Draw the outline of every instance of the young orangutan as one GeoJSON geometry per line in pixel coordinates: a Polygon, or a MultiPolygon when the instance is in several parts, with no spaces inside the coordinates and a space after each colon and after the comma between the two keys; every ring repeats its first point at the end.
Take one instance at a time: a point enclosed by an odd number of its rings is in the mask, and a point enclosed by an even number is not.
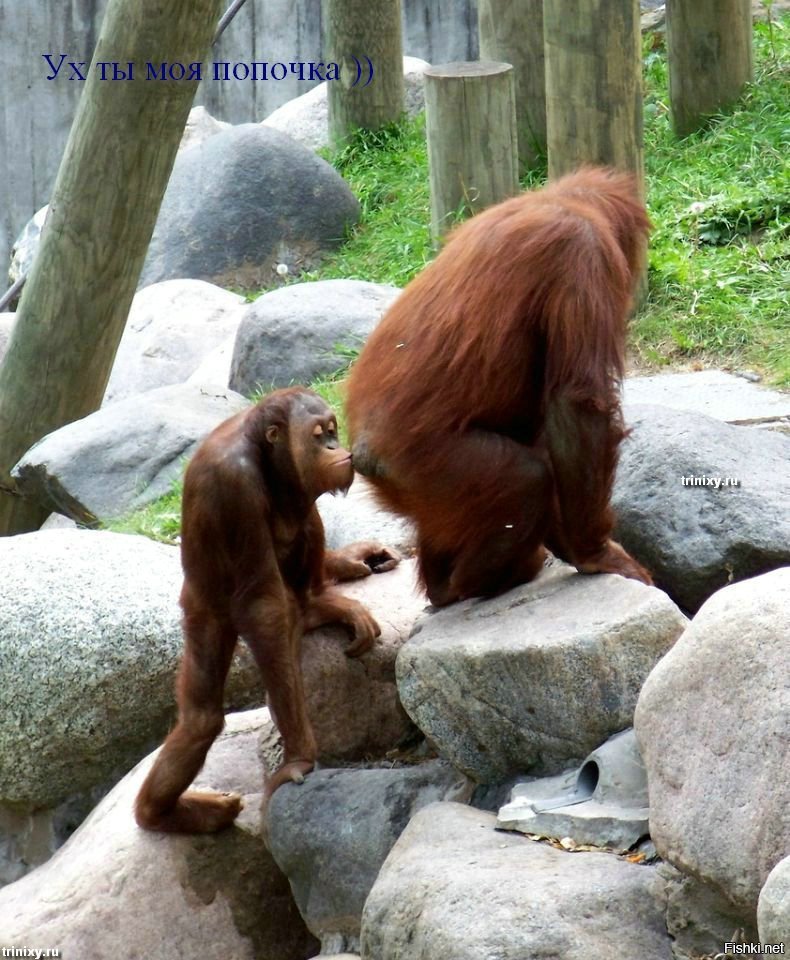
{"type": "Polygon", "coordinates": [[[267,797],[285,781],[301,782],[316,760],[316,743],[307,713],[300,666],[300,643],[304,631],[335,621],[348,625],[353,638],[346,653],[357,657],[369,649],[381,631],[366,607],[334,590],[331,582],[358,578],[395,567],[399,557],[377,542],[358,543],[339,551],[325,551],[323,526],[314,501],[325,492],[346,491],[354,478],[350,454],[339,445],[335,415],[317,395],[300,387],[276,391],[253,407],[225,421],[202,443],[189,466],[184,481],[181,549],[184,578],[181,599],[185,645],[177,682],[178,718],[136,799],[136,819],[141,826],[158,831],[213,832],[231,823],[242,807],[239,795],[185,791],[202,766],[210,746],[223,728],[223,688],[238,636],[248,644],[261,671],[270,706],[284,742],[284,762],[264,783],[267,797]]]}

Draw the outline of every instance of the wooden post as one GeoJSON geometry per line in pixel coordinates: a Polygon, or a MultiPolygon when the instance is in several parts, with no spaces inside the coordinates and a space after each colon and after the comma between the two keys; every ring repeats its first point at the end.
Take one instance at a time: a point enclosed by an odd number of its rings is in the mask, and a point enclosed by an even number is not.
{"type": "Polygon", "coordinates": [[[550,177],[556,177],[586,163],[608,165],[643,176],[642,100],[640,14],[638,0],[544,0],[544,28],[546,63],[547,135],[550,177]]]}
{"type": "MultiPolygon", "coordinates": [[[[45,513],[16,495],[9,470],[33,443],[55,429],[99,408],[199,78],[188,79],[189,65],[201,62],[207,53],[224,0],[109,0],[96,48],[53,191],[47,225],[23,293],[14,329],[0,372],[0,534],[36,529],[45,513]],[[181,77],[177,64],[185,65],[185,79],[146,79],[146,62],[165,64],[166,76],[181,77]],[[120,72],[127,73],[133,62],[133,79],[120,79],[120,72]]],[[[62,82],[68,82],[69,66],[64,60],[62,82]]]]}
{"type": "Polygon", "coordinates": [[[426,121],[431,199],[431,224],[433,236],[436,240],[454,224],[456,214],[473,213],[518,193],[518,159],[513,70],[511,64],[488,61],[455,62],[425,70],[426,121]]]}
{"type": "Polygon", "coordinates": [[[685,136],[701,128],[708,117],[731,105],[740,95],[744,86],[753,77],[752,25],[751,0],[667,0],[667,41],[671,114],[674,131],[679,136],[685,136]]]}
{"type": "Polygon", "coordinates": [[[478,0],[478,14],[480,58],[508,62],[514,66],[515,100],[520,169],[525,170],[532,168],[546,153],[545,72],[543,26],[543,0],[478,0]]]}
{"type": "Polygon", "coordinates": [[[323,22],[325,34],[325,62],[340,64],[340,77],[328,82],[328,112],[330,140],[338,147],[355,128],[375,129],[400,118],[404,108],[404,95],[400,0],[323,0],[323,22]],[[358,63],[363,71],[358,79],[358,63]],[[370,81],[371,66],[374,75],[370,81]]]}

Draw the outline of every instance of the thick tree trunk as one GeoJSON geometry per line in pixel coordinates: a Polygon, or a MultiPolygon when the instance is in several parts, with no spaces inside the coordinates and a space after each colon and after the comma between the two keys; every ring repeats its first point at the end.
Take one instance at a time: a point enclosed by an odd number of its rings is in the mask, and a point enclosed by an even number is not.
{"type": "MultiPolygon", "coordinates": [[[[43,518],[41,510],[17,497],[9,471],[27,449],[46,434],[99,408],[198,81],[194,79],[147,79],[146,63],[187,66],[204,60],[223,5],[222,0],[109,0],[96,49],[58,174],[41,243],[24,290],[11,340],[0,371],[0,535],[35,529],[43,518]],[[112,79],[128,69],[133,62],[133,79],[112,79]]],[[[67,82],[71,71],[66,60],[56,82],[67,82]]]]}
{"type": "Polygon", "coordinates": [[[511,63],[514,68],[516,115],[518,135],[519,165],[522,170],[532,168],[545,153],[546,145],[545,68],[544,62],[543,0],[478,0],[478,13],[480,58],[511,63]]]}
{"type": "Polygon", "coordinates": [[[323,0],[323,20],[325,35],[325,62],[340,64],[340,78],[328,81],[328,107],[330,140],[339,146],[355,128],[372,130],[399,119],[404,109],[404,96],[400,0],[323,0]]]}
{"type": "Polygon", "coordinates": [[[473,213],[516,194],[519,188],[518,181],[517,140],[513,69],[510,64],[486,61],[452,63],[426,69],[425,75],[425,99],[431,202],[431,227],[435,239],[452,227],[457,215],[473,213]]]}
{"type": "Polygon", "coordinates": [[[667,36],[670,100],[673,128],[678,136],[685,136],[701,128],[708,117],[731,105],[740,95],[745,84],[752,79],[753,71],[751,0],[667,0],[667,36]]]}

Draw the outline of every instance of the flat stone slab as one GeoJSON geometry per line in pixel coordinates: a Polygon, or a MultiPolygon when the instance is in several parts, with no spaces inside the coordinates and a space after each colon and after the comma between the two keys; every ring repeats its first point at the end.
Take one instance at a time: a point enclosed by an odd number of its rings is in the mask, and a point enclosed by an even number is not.
{"type": "Polygon", "coordinates": [[[767,389],[738,376],[718,370],[627,378],[623,387],[625,405],[638,404],[653,404],[701,413],[732,424],[760,423],[790,417],[790,394],[767,389]]]}

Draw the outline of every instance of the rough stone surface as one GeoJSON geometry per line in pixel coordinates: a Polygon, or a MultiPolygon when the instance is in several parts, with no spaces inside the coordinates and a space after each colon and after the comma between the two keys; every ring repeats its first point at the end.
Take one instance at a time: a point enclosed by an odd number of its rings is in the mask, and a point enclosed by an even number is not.
{"type": "Polygon", "coordinates": [[[559,563],[544,571],[538,579],[490,601],[466,601],[422,617],[397,660],[398,688],[406,710],[447,759],[481,783],[497,782],[512,772],[555,773],[584,758],[607,737],[630,726],[637,696],[647,674],[680,634],[686,621],[667,596],[654,588],[613,575],[584,576],[559,563]]]}
{"type": "Polygon", "coordinates": [[[308,708],[318,740],[320,761],[327,764],[381,757],[414,731],[412,723],[400,703],[395,682],[395,659],[424,606],[424,600],[415,587],[414,561],[406,561],[394,570],[341,585],[342,592],[357,599],[368,607],[381,627],[381,634],[372,650],[360,658],[348,658],[343,651],[348,642],[348,633],[342,626],[330,626],[313,631],[305,636],[302,643],[302,665],[308,708]]]}
{"type": "Polygon", "coordinates": [[[754,912],[760,890],[773,866],[790,852],[790,817],[787,752],[790,741],[790,672],[788,668],[788,638],[790,634],[790,567],[721,590],[704,605],[673,649],[662,659],[645,683],[636,708],[635,729],[648,771],[651,835],[660,854],[683,872],[715,887],[741,909],[754,912]]]}
{"type": "Polygon", "coordinates": [[[731,426],[702,415],[655,406],[632,406],[627,412],[627,421],[634,431],[622,445],[613,499],[617,519],[616,538],[653,572],[655,580],[683,608],[693,612],[713,593],[733,580],[741,580],[790,563],[790,469],[790,438],[767,431],[731,426]],[[681,477],[735,478],[740,486],[683,486],[681,477]]]}
{"type": "MultiPolygon", "coordinates": [[[[178,601],[182,575],[178,549],[142,538],[109,532],[56,530],[0,539],[0,677],[0,800],[27,810],[51,806],[126,772],[168,729],[174,714],[173,676],[182,645],[178,601]]],[[[258,677],[251,657],[246,657],[232,671],[228,700],[238,705],[261,699],[258,677]]]]}
{"type": "Polygon", "coordinates": [[[440,800],[468,802],[472,791],[471,782],[445,762],[436,760],[413,766],[388,769],[330,769],[313,772],[302,786],[287,784],[275,793],[269,809],[269,846],[274,858],[288,878],[301,914],[313,934],[336,949],[357,949],[362,911],[366,898],[389,851],[412,816],[427,804],[440,800]]]}
{"type": "Polygon", "coordinates": [[[666,919],[668,932],[673,939],[673,960],[697,960],[701,957],[714,957],[722,950],[723,944],[734,939],[735,932],[739,931],[744,942],[756,942],[758,938],[753,916],[738,910],[716,890],[689,876],[684,875],[670,864],[662,862],[658,865],[657,874],[663,886],[663,894],[666,904],[666,919]]]}
{"type": "Polygon", "coordinates": [[[611,960],[616,957],[646,960],[670,960],[670,943],[656,896],[654,870],[602,853],[569,853],[510,834],[496,832],[494,816],[458,804],[440,803],[426,807],[413,818],[390,853],[366,903],[362,924],[362,960],[424,960],[430,958],[520,960],[537,957],[555,960],[611,960]]]}
{"type": "Polygon", "coordinates": [[[198,367],[190,376],[186,382],[208,391],[224,390],[228,388],[230,376],[230,368],[235,342],[235,331],[234,334],[215,347],[204,359],[198,367]]]}
{"type": "Polygon", "coordinates": [[[698,372],[654,375],[627,378],[622,386],[626,418],[632,405],[651,404],[705,415],[721,421],[737,424],[748,424],[775,420],[790,416],[790,395],[765,388],[736,375],[719,370],[704,370],[698,372]]]}
{"type": "Polygon", "coordinates": [[[176,836],[148,833],[136,827],[132,813],[133,800],[153,758],[147,758],[108,795],[68,843],[49,861],[28,876],[0,890],[0,943],[19,946],[57,946],[63,956],[91,960],[137,960],[148,957],[260,960],[303,960],[316,955],[317,945],[301,921],[286,880],[267,851],[261,835],[260,812],[262,772],[257,756],[257,740],[269,722],[267,710],[229,717],[227,728],[212,750],[196,785],[243,793],[246,805],[235,826],[212,837],[176,836]]]}
{"type": "MultiPolygon", "coordinates": [[[[305,146],[315,150],[328,146],[330,142],[328,128],[327,82],[322,82],[306,93],[276,108],[262,123],[282,131],[305,146]]],[[[404,111],[410,116],[414,116],[424,109],[424,69],[429,66],[427,61],[414,57],[403,57],[404,81],[404,111]]]]}
{"type": "Polygon", "coordinates": [[[357,221],[360,208],[349,187],[328,163],[281,132],[258,124],[243,124],[224,131],[178,154],[165,194],[140,281],[140,287],[164,280],[183,277],[208,280],[224,287],[256,288],[273,282],[276,264],[286,263],[293,273],[316,265],[322,253],[341,242],[348,227],[357,221]]]}
{"type": "Polygon", "coordinates": [[[46,507],[85,524],[115,517],[149,503],[168,492],[183,470],[184,463],[194,452],[199,442],[223,420],[245,408],[250,402],[232,391],[208,392],[195,385],[178,384],[155,389],[109,405],[44,437],[23,456],[13,471],[20,490],[46,507]]]}
{"type": "Polygon", "coordinates": [[[362,475],[356,475],[353,484],[346,497],[325,495],[316,502],[324,524],[327,547],[336,549],[354,541],[376,539],[407,555],[414,551],[414,534],[408,522],[378,506],[375,500],[372,486],[362,475]]]}
{"type": "Polygon", "coordinates": [[[199,280],[173,280],[149,286],[138,292],[133,301],[105,394],[104,403],[114,402],[155,388],[184,382],[193,374],[212,351],[236,333],[241,317],[244,301],[241,296],[199,280]]]}
{"type": "Polygon", "coordinates": [[[265,392],[272,388],[310,382],[318,376],[334,373],[348,362],[347,350],[360,348],[386,309],[400,293],[397,287],[354,280],[328,280],[295,284],[272,291],[255,301],[246,308],[238,331],[231,369],[230,387],[247,396],[262,388],[265,392]]]}
{"type": "Polygon", "coordinates": [[[790,945],[790,855],[779,862],[770,873],[761,891],[758,902],[757,916],[760,942],[765,943],[790,945]]]}
{"type": "Polygon", "coordinates": [[[191,109],[178,150],[184,150],[198,145],[210,137],[215,135],[230,127],[229,123],[219,120],[212,116],[204,106],[196,106],[191,109]]]}

